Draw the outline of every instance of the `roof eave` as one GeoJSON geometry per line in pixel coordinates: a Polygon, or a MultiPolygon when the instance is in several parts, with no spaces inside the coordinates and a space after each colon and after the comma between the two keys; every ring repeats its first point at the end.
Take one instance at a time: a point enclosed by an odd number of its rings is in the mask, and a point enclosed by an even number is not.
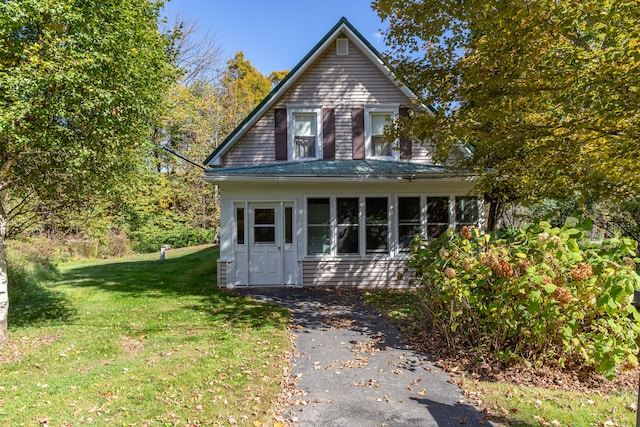
{"type": "Polygon", "coordinates": [[[260,174],[226,175],[222,174],[206,175],[202,178],[208,182],[251,182],[260,181],[279,182],[308,181],[328,183],[335,182],[362,182],[381,181],[390,182],[424,180],[454,180],[456,181],[474,179],[476,175],[468,174],[409,174],[387,175],[326,175],[307,174],[303,175],[266,175],[260,174]]]}

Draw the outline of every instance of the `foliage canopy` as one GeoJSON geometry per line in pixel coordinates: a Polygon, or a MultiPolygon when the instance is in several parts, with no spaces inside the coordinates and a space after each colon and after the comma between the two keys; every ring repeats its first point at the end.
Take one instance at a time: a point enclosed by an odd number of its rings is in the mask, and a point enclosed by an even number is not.
{"type": "Polygon", "coordinates": [[[482,2],[450,0],[375,0],[373,6],[390,27],[386,35],[391,51],[391,64],[406,83],[424,97],[425,103],[437,107],[437,114],[423,113],[405,130],[417,139],[433,141],[437,160],[445,162],[457,144],[470,144],[475,148],[472,156],[460,166],[485,174],[478,189],[490,194],[499,193],[512,199],[575,196],[586,200],[600,197],[622,198],[637,194],[640,189],[640,164],[636,160],[640,154],[640,45],[640,3],[634,0],[558,2],[551,0],[505,1],[482,2]]]}
{"type": "Polygon", "coordinates": [[[93,203],[93,196],[110,192],[115,182],[120,182],[140,165],[148,145],[151,127],[162,110],[164,97],[176,77],[169,40],[158,31],[158,18],[162,2],[147,0],[122,0],[86,2],[71,0],[24,0],[17,2],[0,2],[0,345],[6,341],[7,283],[4,240],[8,224],[26,212],[21,208],[36,201],[51,207],[93,203]]]}
{"type": "Polygon", "coordinates": [[[119,178],[138,164],[153,121],[158,115],[165,94],[173,81],[173,68],[168,56],[168,42],[157,30],[159,3],[144,0],[128,1],[78,3],[70,0],[58,1],[25,0],[0,4],[0,191],[18,187],[33,190],[41,199],[57,200],[62,196],[69,199],[83,198],[92,191],[103,191],[107,183],[119,178]]]}

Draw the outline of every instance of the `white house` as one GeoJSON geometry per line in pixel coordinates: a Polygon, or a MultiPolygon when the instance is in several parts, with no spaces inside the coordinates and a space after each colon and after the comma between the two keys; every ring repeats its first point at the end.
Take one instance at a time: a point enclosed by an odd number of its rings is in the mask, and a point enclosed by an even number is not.
{"type": "Polygon", "coordinates": [[[406,115],[416,97],[408,88],[396,80],[377,52],[343,17],[326,35],[206,160],[205,180],[219,185],[221,214],[220,255],[218,262],[218,284],[222,287],[251,286],[350,286],[384,288],[408,286],[408,276],[405,272],[408,244],[417,232],[432,239],[451,227],[478,225],[480,201],[469,193],[473,186],[472,177],[457,174],[432,162],[428,143],[419,144],[408,140],[388,141],[382,135],[385,124],[398,115],[406,115]]]}

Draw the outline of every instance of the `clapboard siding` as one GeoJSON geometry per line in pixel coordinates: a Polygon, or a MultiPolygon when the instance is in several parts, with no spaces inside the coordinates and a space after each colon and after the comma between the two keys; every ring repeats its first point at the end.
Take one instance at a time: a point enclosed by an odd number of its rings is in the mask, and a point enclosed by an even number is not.
{"type": "Polygon", "coordinates": [[[261,164],[275,163],[275,123],[273,109],[258,121],[230,151],[223,157],[223,167],[246,166],[261,164]]]}
{"type": "Polygon", "coordinates": [[[320,261],[302,261],[303,286],[308,287],[318,286],[329,287],[354,287],[371,289],[378,288],[406,288],[410,286],[410,275],[406,270],[406,261],[402,260],[324,260],[320,261]]]}
{"type": "Polygon", "coordinates": [[[284,95],[279,101],[279,105],[294,104],[320,104],[333,107],[344,106],[348,107],[369,104],[406,104],[410,101],[399,89],[396,85],[366,58],[364,54],[351,43],[350,54],[346,56],[336,56],[335,51],[335,44],[331,43],[326,50],[284,95]]]}
{"type": "MultiPolygon", "coordinates": [[[[410,101],[388,77],[369,61],[354,43],[350,43],[349,56],[336,56],[335,51],[335,43],[331,43],[327,49],[316,60],[280,98],[273,107],[284,108],[288,105],[297,105],[320,106],[335,109],[335,135],[336,139],[335,152],[336,159],[350,159],[352,155],[351,107],[377,104],[406,105],[410,101]]],[[[223,158],[223,167],[244,166],[276,162],[275,153],[275,126],[272,109],[262,116],[251,130],[247,132],[223,158]]],[[[416,156],[416,160],[424,161],[427,156],[416,156]]]]}
{"type": "Polygon", "coordinates": [[[431,164],[432,163],[431,146],[428,142],[423,144],[419,144],[413,141],[411,149],[411,159],[407,161],[431,164]]]}

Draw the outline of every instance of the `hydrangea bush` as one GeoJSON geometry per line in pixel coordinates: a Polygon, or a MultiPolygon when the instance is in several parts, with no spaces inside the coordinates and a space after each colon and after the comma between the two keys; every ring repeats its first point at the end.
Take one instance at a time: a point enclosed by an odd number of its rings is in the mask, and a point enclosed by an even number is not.
{"type": "Polygon", "coordinates": [[[443,334],[449,345],[461,345],[478,349],[482,353],[491,353],[505,362],[522,361],[539,365],[554,364],[569,369],[591,369],[611,378],[621,364],[632,366],[639,364],[636,356],[638,349],[636,338],[640,331],[640,315],[631,304],[634,290],[640,287],[640,278],[636,273],[636,242],[626,238],[613,238],[598,242],[589,241],[586,230],[591,226],[570,217],[562,228],[555,228],[543,221],[519,230],[508,239],[497,240],[492,234],[481,234],[477,228],[465,227],[459,232],[451,230],[430,245],[417,241],[413,248],[409,265],[413,269],[421,303],[427,317],[432,320],[436,332],[443,334]]]}

